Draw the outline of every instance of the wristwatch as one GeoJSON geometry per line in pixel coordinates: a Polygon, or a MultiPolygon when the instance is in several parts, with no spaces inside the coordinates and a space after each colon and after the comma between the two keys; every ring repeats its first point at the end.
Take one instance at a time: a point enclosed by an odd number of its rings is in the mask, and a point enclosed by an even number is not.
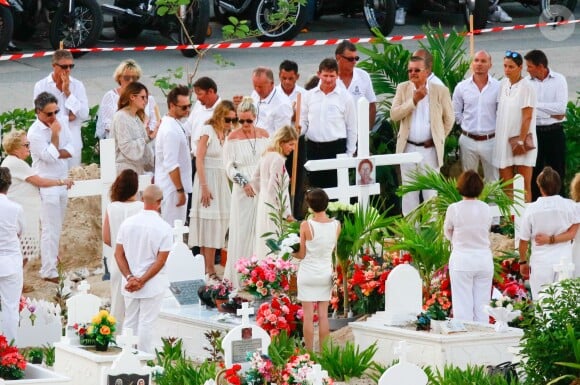
{"type": "Polygon", "coordinates": [[[178,193],[183,193],[184,192],[184,188],[183,187],[176,190],[178,193]]]}
{"type": "Polygon", "coordinates": [[[524,145],[524,141],[520,140],[516,142],[518,143],[516,144],[520,145],[524,145]]]}
{"type": "Polygon", "coordinates": [[[134,277],[134,275],[132,274],[128,274],[126,277],[127,282],[130,278],[134,277]]]}

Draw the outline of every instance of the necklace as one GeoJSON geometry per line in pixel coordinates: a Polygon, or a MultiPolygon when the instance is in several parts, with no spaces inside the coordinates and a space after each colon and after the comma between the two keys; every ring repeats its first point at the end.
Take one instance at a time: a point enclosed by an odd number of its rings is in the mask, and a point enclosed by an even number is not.
{"type": "Polygon", "coordinates": [[[253,144],[250,137],[251,136],[248,136],[246,132],[242,129],[242,133],[243,132],[245,137],[247,138],[249,142],[254,156],[256,155],[256,143],[257,139],[255,129],[254,132],[254,139],[253,144]]]}

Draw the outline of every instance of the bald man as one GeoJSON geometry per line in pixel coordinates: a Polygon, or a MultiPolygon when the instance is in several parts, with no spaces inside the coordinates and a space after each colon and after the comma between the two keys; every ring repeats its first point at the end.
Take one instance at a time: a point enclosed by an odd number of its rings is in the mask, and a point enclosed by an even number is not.
{"type": "Polygon", "coordinates": [[[123,286],[122,293],[124,297],[126,310],[123,328],[132,328],[139,338],[138,347],[141,351],[153,353],[152,338],[152,331],[156,320],[159,314],[165,290],[170,285],[164,270],[165,264],[172,246],[172,229],[167,222],[162,219],[159,212],[163,198],[162,190],[157,185],[149,185],[143,193],[144,211],[126,219],[119,228],[115,253],[115,257],[123,277],[123,286]]]}

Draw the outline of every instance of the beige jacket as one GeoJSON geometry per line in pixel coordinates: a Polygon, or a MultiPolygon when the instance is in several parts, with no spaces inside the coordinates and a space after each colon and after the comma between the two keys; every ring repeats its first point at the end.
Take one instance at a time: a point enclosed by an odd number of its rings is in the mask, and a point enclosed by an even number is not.
{"type": "MultiPolygon", "coordinates": [[[[430,114],[431,132],[437,154],[439,168],[443,165],[445,139],[452,129],[454,122],[454,114],[451,97],[449,91],[446,87],[429,82],[428,91],[430,114]]],[[[416,107],[413,101],[413,85],[409,80],[398,85],[391,109],[391,119],[396,122],[401,121],[397,137],[396,152],[403,153],[405,149],[410,130],[412,114],[416,107]]]]}

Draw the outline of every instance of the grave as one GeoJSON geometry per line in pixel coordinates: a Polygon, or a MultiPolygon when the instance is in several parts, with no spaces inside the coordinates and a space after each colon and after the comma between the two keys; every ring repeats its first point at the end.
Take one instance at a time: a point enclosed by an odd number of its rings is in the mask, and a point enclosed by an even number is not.
{"type": "Polygon", "coordinates": [[[9,385],[74,385],[70,378],[66,376],[41,366],[28,363],[24,372],[24,377],[19,380],[6,380],[0,379],[0,385],[6,384],[9,385]]]}
{"type": "MultiPolygon", "coordinates": [[[[38,347],[47,344],[51,344],[60,340],[62,332],[61,317],[61,309],[59,305],[43,300],[26,298],[26,304],[19,315],[19,325],[16,338],[15,345],[19,347],[38,347]]],[[[0,310],[0,320],[3,314],[0,310]]]]}
{"type": "Polygon", "coordinates": [[[398,356],[400,362],[388,368],[381,376],[377,385],[388,385],[392,384],[403,385],[426,385],[428,381],[428,378],[424,371],[418,366],[408,362],[407,358],[407,354],[409,351],[409,345],[403,340],[398,343],[394,350],[394,354],[398,356]]]}
{"type": "Polygon", "coordinates": [[[82,280],[77,287],[78,293],[70,298],[66,301],[67,307],[67,320],[65,341],[70,341],[75,343],[73,344],[80,344],[79,337],[75,335],[73,325],[90,323],[93,317],[99,312],[101,304],[101,300],[98,296],[88,293],[90,286],[86,280],[82,280]]]}
{"type": "Polygon", "coordinates": [[[496,365],[505,361],[512,361],[514,357],[508,348],[518,345],[523,333],[521,329],[511,328],[502,333],[494,332],[494,325],[471,322],[462,322],[467,331],[450,334],[437,334],[432,332],[415,330],[414,319],[410,320],[410,308],[400,304],[422,304],[420,282],[404,282],[412,276],[409,269],[416,270],[410,265],[403,269],[398,269],[401,265],[390,272],[385,297],[385,312],[379,312],[365,321],[358,321],[349,323],[353,333],[355,342],[361,349],[365,349],[376,341],[378,349],[373,360],[385,365],[389,364],[397,357],[393,354],[394,348],[401,340],[405,340],[407,345],[409,361],[419,366],[430,365],[443,370],[445,365],[450,364],[463,368],[469,365],[496,365]],[[389,295],[389,291],[395,295],[389,295]]]}
{"type": "Polygon", "coordinates": [[[126,328],[122,336],[117,339],[118,345],[122,348],[122,352],[115,360],[110,368],[103,368],[102,385],[121,385],[125,384],[146,385],[151,385],[151,367],[141,365],[139,361],[135,355],[133,346],[138,343],[138,337],[133,335],[132,329],[126,328]]]}

